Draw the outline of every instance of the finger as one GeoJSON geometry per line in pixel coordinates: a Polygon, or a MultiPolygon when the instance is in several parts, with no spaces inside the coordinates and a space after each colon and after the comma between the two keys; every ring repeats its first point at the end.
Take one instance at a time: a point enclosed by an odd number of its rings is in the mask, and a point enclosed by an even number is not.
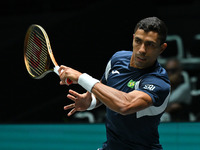
{"type": "Polygon", "coordinates": [[[67,77],[65,77],[66,75],[66,69],[64,70],[63,68],[59,73],[60,79],[63,80],[67,77]]]}
{"type": "Polygon", "coordinates": [[[61,71],[65,69],[68,68],[67,66],[61,65],[59,69],[58,70],[59,74],[60,74],[63,72],[61,71]]]}
{"type": "Polygon", "coordinates": [[[71,110],[68,114],[68,116],[70,116],[76,112],[76,109],[75,108],[71,110]]]}
{"type": "Polygon", "coordinates": [[[76,97],[80,97],[80,94],[79,93],[75,91],[70,89],[69,92],[70,93],[76,97]]]}
{"type": "Polygon", "coordinates": [[[68,94],[67,97],[68,98],[75,102],[76,101],[76,97],[75,97],[72,95],[68,94]]]}
{"type": "Polygon", "coordinates": [[[64,106],[64,110],[66,110],[71,109],[75,107],[75,103],[71,104],[64,106]]]}
{"type": "Polygon", "coordinates": [[[66,82],[60,81],[60,85],[69,85],[65,83],[66,82]]]}

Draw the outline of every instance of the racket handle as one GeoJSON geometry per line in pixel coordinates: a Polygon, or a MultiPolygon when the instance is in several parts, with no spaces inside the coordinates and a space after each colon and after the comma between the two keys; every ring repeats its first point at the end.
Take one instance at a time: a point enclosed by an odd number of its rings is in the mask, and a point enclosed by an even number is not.
{"type": "Polygon", "coordinates": [[[59,76],[59,74],[58,70],[60,67],[59,66],[55,66],[54,68],[54,72],[59,76]]]}
{"type": "MultiPolygon", "coordinates": [[[[60,67],[59,66],[55,66],[54,68],[54,72],[59,76],[59,74],[58,70],[60,67]]],[[[67,78],[65,81],[66,83],[70,85],[71,83],[72,85],[73,81],[67,78]]],[[[61,72],[63,71],[62,69],[61,72]]]]}

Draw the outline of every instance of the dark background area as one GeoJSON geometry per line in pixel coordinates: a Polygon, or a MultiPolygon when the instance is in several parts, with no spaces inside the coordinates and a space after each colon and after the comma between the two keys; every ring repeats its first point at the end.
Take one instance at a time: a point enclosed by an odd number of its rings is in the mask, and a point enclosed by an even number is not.
{"type": "MultiPolygon", "coordinates": [[[[100,79],[104,72],[108,60],[116,51],[123,50],[132,50],[132,40],[133,30],[137,22],[145,17],[156,16],[163,20],[168,27],[169,34],[177,34],[182,37],[184,44],[184,52],[190,49],[192,41],[194,35],[200,33],[200,2],[196,0],[184,1],[172,1],[160,2],[159,0],[139,1],[91,0],[46,1],[34,0],[23,1],[9,0],[0,5],[0,34],[1,52],[0,56],[1,66],[1,84],[0,123],[70,123],[74,121],[73,117],[67,118],[67,111],[62,110],[64,105],[71,103],[66,97],[70,88],[82,93],[84,91],[79,85],[63,86],[59,86],[59,79],[56,74],[52,73],[41,80],[33,80],[28,74],[25,67],[23,57],[23,44],[26,32],[28,28],[31,24],[39,24],[47,31],[55,57],[58,63],[69,66],[82,72],[86,72],[96,78],[100,79]]],[[[194,65],[191,71],[190,66],[186,68],[190,73],[191,76],[199,74],[199,68],[194,65]]],[[[104,107],[92,111],[94,114],[104,107]]]]}

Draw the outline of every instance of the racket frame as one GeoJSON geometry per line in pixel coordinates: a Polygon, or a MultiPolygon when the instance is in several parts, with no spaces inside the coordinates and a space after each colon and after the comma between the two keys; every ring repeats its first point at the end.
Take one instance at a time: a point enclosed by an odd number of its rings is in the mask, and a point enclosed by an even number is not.
{"type": "Polygon", "coordinates": [[[51,72],[54,72],[59,75],[58,70],[59,66],[55,59],[54,55],[53,54],[52,49],[51,47],[49,38],[46,32],[41,26],[36,24],[32,24],[28,29],[28,30],[26,34],[24,45],[24,59],[26,68],[28,72],[31,76],[32,78],[36,79],[40,79],[44,77],[46,75],[51,72]],[[26,45],[29,43],[27,43],[30,36],[30,34],[32,30],[32,28],[33,28],[36,27],[40,29],[43,34],[45,38],[44,38],[46,42],[47,45],[48,57],[50,57],[50,58],[52,62],[55,67],[52,69],[49,68],[50,64],[50,62],[49,58],[47,58],[47,61],[44,72],[39,76],[36,76],[32,74],[28,66],[29,66],[29,63],[25,55],[26,53],[26,45]]]}

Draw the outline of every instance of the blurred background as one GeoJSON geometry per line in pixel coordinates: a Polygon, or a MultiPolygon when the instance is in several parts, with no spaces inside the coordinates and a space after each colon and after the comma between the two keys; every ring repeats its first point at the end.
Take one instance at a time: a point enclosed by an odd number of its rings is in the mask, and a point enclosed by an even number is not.
{"type": "Polygon", "coordinates": [[[159,57],[159,61],[165,68],[168,59],[172,57],[177,59],[178,64],[169,66],[168,71],[176,75],[172,76],[172,82],[178,78],[182,79],[174,84],[173,90],[177,89],[174,99],[170,103],[169,108],[162,121],[165,122],[173,121],[177,122],[182,121],[199,121],[200,91],[199,80],[200,74],[200,55],[199,51],[200,47],[200,8],[200,1],[196,0],[184,1],[176,1],[170,0],[164,3],[158,0],[152,0],[141,2],[137,1],[91,0],[71,0],[63,1],[59,0],[55,1],[23,0],[19,1],[13,0],[8,0],[1,3],[0,10],[1,26],[0,31],[1,35],[0,39],[1,43],[1,86],[0,123],[80,123],[100,123],[104,122],[105,116],[105,107],[103,106],[93,111],[82,113],[78,113],[71,117],[67,117],[67,111],[63,111],[63,106],[72,102],[66,98],[69,88],[81,93],[85,92],[79,85],[64,86],[60,86],[58,76],[54,73],[47,75],[43,80],[33,80],[28,74],[25,68],[23,57],[23,45],[26,32],[28,28],[31,24],[39,24],[47,31],[55,57],[58,63],[72,67],[82,72],[86,72],[96,78],[100,79],[104,72],[107,63],[110,57],[116,52],[120,50],[132,50],[132,44],[133,30],[137,22],[145,17],[156,16],[165,22],[168,28],[168,35],[167,39],[168,47],[166,51],[159,57]],[[186,96],[182,95],[181,91],[188,94],[186,96]],[[179,89],[183,83],[184,90],[179,89]]]}

